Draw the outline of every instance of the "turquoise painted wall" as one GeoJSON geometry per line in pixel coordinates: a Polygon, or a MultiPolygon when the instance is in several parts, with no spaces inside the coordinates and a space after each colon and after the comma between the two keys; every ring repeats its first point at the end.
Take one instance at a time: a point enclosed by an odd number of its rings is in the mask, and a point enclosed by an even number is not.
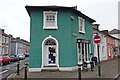
{"type": "MultiPolygon", "coordinates": [[[[30,37],[30,68],[37,68],[41,67],[42,61],[42,41],[47,37],[50,35],[51,35],[58,40],[59,46],[59,66],[62,67],[71,67],[77,65],[77,52],[76,39],[81,38],[88,39],[92,40],[92,25],[89,21],[85,20],[85,26],[88,27],[84,30],[86,30],[86,34],[82,34],[78,32],[78,15],[77,15],[69,10],[65,9],[67,10],[58,10],[58,14],[57,18],[58,24],[58,29],[56,30],[44,30],[43,27],[43,10],[37,9],[33,10],[31,10],[30,13],[31,18],[30,25],[30,34],[31,32],[30,37]],[[75,33],[79,35],[78,37],[72,36],[72,33],[75,33]],[[72,21],[71,19],[71,15],[75,16],[75,19],[72,21]]],[[[94,44],[90,45],[93,46],[93,45],[94,44]]]]}
{"type": "MultiPolygon", "coordinates": [[[[74,64],[75,65],[76,65],[78,60],[77,53],[77,46],[76,39],[85,39],[90,40],[91,44],[90,42],[91,50],[92,54],[93,52],[93,47],[92,49],[93,45],[93,40],[92,27],[92,22],[88,20],[88,19],[83,16],[82,17],[85,19],[85,34],[79,32],[78,21],[78,16],[80,16],[82,15],[76,15],[75,13],[71,13],[72,16],[74,16],[74,20],[72,21],[71,22],[71,28],[72,26],[71,30],[71,34],[73,34],[73,33],[78,35],[76,36],[71,36],[72,38],[72,53],[74,54],[73,58],[74,56],[73,60],[75,61],[74,64]]],[[[89,51],[89,56],[90,54],[90,49],[89,51]]]]}

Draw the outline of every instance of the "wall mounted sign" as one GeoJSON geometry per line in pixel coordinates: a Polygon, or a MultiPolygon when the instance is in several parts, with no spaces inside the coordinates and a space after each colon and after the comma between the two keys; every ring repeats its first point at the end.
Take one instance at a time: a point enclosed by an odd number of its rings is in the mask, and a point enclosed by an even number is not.
{"type": "Polygon", "coordinates": [[[82,39],[77,39],[77,43],[85,43],[89,44],[90,42],[90,40],[82,39]]]}

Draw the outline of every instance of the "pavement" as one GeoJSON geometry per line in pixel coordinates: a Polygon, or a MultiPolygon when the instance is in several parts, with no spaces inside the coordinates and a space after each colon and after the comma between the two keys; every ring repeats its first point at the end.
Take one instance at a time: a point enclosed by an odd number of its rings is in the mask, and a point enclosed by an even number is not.
{"type": "MultiPolygon", "coordinates": [[[[78,80],[108,80],[106,79],[111,80],[118,80],[116,79],[118,76],[118,71],[119,67],[117,66],[119,66],[118,61],[118,59],[111,59],[113,60],[106,61],[102,61],[100,65],[101,67],[101,75],[99,78],[98,73],[98,66],[95,66],[94,71],[91,71],[90,69],[87,71],[81,71],[81,78],[77,77],[79,76],[78,71],[79,70],[73,71],[52,71],[36,72],[28,72],[27,78],[31,80],[39,79],[42,80],[42,79],[47,80],[51,80],[49,79],[54,80],[64,79],[75,80],[73,79],[78,80]]],[[[7,80],[28,80],[24,78],[24,73],[25,75],[24,69],[21,69],[20,71],[20,75],[15,74],[17,73],[12,74],[7,77],[7,80]]]]}

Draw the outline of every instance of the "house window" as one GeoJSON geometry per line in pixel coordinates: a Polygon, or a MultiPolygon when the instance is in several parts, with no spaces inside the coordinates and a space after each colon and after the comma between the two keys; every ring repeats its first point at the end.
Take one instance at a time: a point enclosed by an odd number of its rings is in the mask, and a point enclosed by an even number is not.
{"type": "Polygon", "coordinates": [[[45,11],[43,12],[44,16],[44,17],[43,21],[44,19],[43,23],[44,21],[43,29],[58,29],[57,24],[57,11],[45,11]]]}
{"type": "Polygon", "coordinates": [[[5,36],[2,36],[2,43],[5,43],[5,36]]]}
{"type": "Polygon", "coordinates": [[[6,37],[6,43],[9,43],[9,39],[10,38],[6,37]]]}
{"type": "Polygon", "coordinates": [[[85,33],[85,21],[82,17],[78,17],[79,30],[79,32],[84,33],[85,33]]]}
{"type": "Polygon", "coordinates": [[[2,35],[0,35],[0,45],[2,42],[2,35]]]}

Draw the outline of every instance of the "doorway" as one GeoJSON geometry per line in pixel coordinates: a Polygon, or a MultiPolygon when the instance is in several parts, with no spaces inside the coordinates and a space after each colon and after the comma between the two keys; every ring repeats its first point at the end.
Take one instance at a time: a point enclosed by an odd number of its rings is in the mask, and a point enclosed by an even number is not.
{"type": "Polygon", "coordinates": [[[51,66],[56,67],[58,66],[58,44],[57,40],[52,37],[50,37],[46,38],[43,42],[44,42],[42,45],[42,67],[53,67],[51,66]]]}

